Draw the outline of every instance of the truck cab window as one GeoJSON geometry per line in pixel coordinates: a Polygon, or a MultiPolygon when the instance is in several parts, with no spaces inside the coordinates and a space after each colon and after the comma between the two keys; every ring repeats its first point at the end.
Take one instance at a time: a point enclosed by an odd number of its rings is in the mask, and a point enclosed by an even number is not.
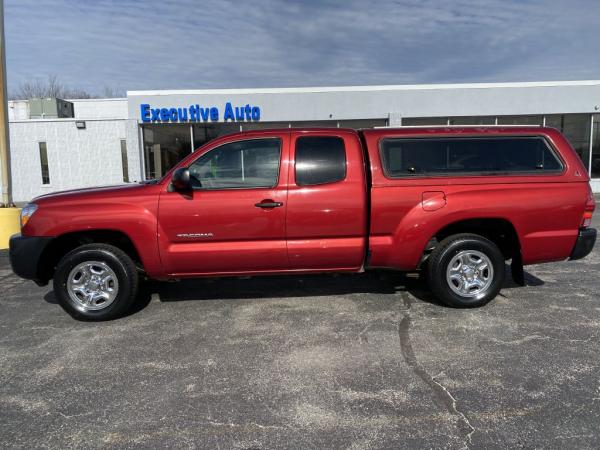
{"type": "Polygon", "coordinates": [[[296,185],[303,186],[317,185],[336,182],[343,180],[346,176],[346,154],[343,138],[332,136],[306,136],[304,137],[299,137],[296,142],[295,161],[295,173],[296,185]]]}
{"type": "Polygon", "coordinates": [[[281,148],[281,140],[270,138],[268,139],[257,139],[234,142],[218,147],[201,156],[189,167],[192,184],[196,189],[236,189],[268,187],[277,186],[281,148]]]}

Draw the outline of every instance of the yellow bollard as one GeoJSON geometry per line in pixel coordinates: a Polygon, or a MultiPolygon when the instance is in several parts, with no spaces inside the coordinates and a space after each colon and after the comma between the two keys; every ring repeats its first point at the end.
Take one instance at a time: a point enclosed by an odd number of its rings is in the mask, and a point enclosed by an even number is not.
{"type": "Polygon", "coordinates": [[[9,239],[12,235],[20,232],[20,208],[0,208],[0,249],[7,249],[9,245],[9,239]]]}

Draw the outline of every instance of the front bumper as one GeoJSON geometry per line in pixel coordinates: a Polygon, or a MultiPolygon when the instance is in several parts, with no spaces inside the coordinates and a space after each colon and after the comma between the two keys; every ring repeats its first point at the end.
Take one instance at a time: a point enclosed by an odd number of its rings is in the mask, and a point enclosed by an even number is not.
{"type": "Polygon", "coordinates": [[[596,239],[597,233],[596,229],[592,228],[581,228],[579,232],[576,243],[571,253],[570,260],[577,260],[586,257],[592,250],[594,246],[596,239]]]}
{"type": "Polygon", "coordinates": [[[47,284],[47,280],[42,280],[39,278],[40,268],[40,261],[42,254],[53,238],[51,237],[29,237],[16,234],[11,237],[9,243],[9,255],[10,263],[15,274],[23,278],[32,280],[41,285],[47,284]]]}

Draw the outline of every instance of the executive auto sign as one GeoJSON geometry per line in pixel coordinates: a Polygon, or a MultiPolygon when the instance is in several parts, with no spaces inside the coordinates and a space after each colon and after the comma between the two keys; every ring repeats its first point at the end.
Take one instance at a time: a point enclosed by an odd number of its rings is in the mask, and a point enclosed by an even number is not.
{"type": "MultiPolygon", "coordinates": [[[[220,112],[218,107],[214,106],[205,107],[197,104],[188,107],[152,108],[150,104],[140,104],[141,121],[147,123],[175,123],[198,122],[216,122],[220,121],[220,112]]],[[[231,102],[227,102],[223,109],[223,122],[241,122],[260,121],[261,112],[260,107],[248,104],[240,106],[232,106],[231,102]]]]}

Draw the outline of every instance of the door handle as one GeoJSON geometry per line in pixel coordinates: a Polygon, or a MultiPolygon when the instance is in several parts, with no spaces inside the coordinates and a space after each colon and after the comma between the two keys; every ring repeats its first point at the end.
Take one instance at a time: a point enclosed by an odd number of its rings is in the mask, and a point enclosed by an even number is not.
{"type": "Polygon", "coordinates": [[[260,202],[255,204],[256,207],[268,209],[273,208],[284,206],[282,202],[275,202],[271,200],[264,200],[260,202]]]}

